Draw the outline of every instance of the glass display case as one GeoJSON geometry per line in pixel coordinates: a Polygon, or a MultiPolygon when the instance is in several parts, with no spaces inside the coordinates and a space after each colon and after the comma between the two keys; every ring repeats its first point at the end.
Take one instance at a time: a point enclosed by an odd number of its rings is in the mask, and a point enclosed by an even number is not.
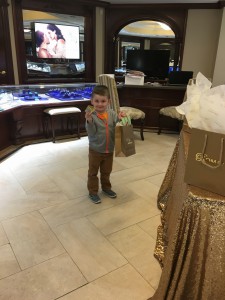
{"type": "Polygon", "coordinates": [[[42,63],[27,61],[27,69],[29,73],[36,72],[51,73],[51,69],[50,65],[49,65],[46,63],[42,63]]]}
{"type": "MultiPolygon", "coordinates": [[[[86,134],[85,127],[85,109],[90,103],[92,91],[96,83],[79,83],[73,84],[46,84],[16,85],[0,86],[0,122],[1,126],[0,145],[0,150],[4,149],[12,145],[17,146],[28,144],[35,141],[45,141],[49,140],[45,133],[44,126],[45,116],[44,111],[48,108],[74,107],[79,108],[81,112],[80,117],[80,123],[79,127],[81,134],[86,134]]],[[[64,131],[62,127],[62,121],[60,117],[54,121],[55,130],[57,130],[60,135],[64,135],[64,131]]]]}
{"type": "Polygon", "coordinates": [[[57,77],[65,75],[65,76],[74,77],[80,76],[81,74],[85,72],[85,63],[83,62],[70,62],[62,64],[53,63],[41,62],[29,61],[28,59],[27,64],[27,69],[29,74],[38,77],[42,76],[47,77],[57,77]]]}
{"type": "Polygon", "coordinates": [[[26,85],[17,85],[1,86],[0,93],[0,111],[6,110],[12,107],[24,105],[35,104],[47,104],[61,102],[79,101],[86,100],[90,100],[93,88],[97,84],[93,83],[88,83],[84,84],[48,84],[26,85]]]}

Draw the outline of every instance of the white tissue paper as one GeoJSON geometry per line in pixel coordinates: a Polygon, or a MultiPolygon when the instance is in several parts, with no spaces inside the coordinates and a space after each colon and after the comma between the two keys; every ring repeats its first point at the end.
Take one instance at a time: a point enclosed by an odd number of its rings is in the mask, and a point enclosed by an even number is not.
{"type": "Polygon", "coordinates": [[[187,100],[179,106],[176,107],[178,112],[186,117],[188,124],[190,128],[196,128],[209,131],[221,133],[225,134],[225,85],[218,86],[211,89],[211,83],[204,75],[199,72],[196,77],[196,84],[188,85],[187,88],[187,100]]]}
{"type": "Polygon", "coordinates": [[[221,85],[216,87],[215,87],[206,92],[206,96],[205,98],[203,94],[199,101],[199,124],[194,122],[193,127],[219,133],[225,134],[225,85],[221,85]]]}

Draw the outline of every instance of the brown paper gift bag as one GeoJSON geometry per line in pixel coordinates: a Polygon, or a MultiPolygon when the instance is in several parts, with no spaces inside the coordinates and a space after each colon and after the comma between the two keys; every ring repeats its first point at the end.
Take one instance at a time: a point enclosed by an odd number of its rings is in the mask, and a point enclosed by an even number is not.
{"type": "Polygon", "coordinates": [[[131,125],[127,125],[125,126],[116,126],[115,131],[115,156],[118,157],[127,157],[132,155],[136,153],[135,149],[135,145],[133,131],[133,126],[131,125]]]}
{"type": "Polygon", "coordinates": [[[210,132],[194,128],[192,128],[191,135],[190,144],[188,152],[188,156],[186,166],[184,181],[189,184],[202,188],[215,193],[225,196],[225,142],[224,144],[225,135],[218,133],[210,132]]]}

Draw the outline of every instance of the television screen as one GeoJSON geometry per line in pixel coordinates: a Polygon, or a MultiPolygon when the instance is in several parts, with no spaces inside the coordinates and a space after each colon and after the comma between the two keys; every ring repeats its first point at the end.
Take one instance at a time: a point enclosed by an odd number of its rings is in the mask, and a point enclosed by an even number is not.
{"type": "Polygon", "coordinates": [[[38,58],[43,58],[54,59],[58,58],[71,59],[80,59],[80,54],[79,31],[79,26],[61,25],[51,23],[47,24],[48,23],[34,23],[34,35],[35,49],[35,53],[38,58]]]}
{"type": "Polygon", "coordinates": [[[128,50],[127,53],[127,59],[126,66],[127,70],[136,70],[144,72],[145,76],[151,77],[155,79],[164,79],[168,77],[170,52],[169,50],[128,50]]]}

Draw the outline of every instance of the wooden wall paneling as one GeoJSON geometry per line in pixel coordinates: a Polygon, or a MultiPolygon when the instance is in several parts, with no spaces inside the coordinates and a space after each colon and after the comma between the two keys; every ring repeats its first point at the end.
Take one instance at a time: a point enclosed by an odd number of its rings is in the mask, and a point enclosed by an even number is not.
{"type": "Polygon", "coordinates": [[[12,0],[13,21],[14,25],[15,39],[15,43],[17,59],[17,65],[18,71],[19,83],[22,84],[27,83],[28,75],[27,77],[26,58],[26,54],[24,37],[23,24],[22,8],[22,4],[20,0],[12,0]]]}
{"type": "Polygon", "coordinates": [[[10,116],[9,112],[1,112],[0,115],[0,127],[1,131],[0,136],[0,150],[2,150],[8,147],[12,144],[11,138],[10,125],[10,116]]]}
{"type": "MultiPolygon", "coordinates": [[[[145,85],[146,86],[123,86],[118,88],[118,93],[120,101],[120,106],[129,106],[133,107],[138,108],[144,111],[146,115],[145,124],[145,128],[151,129],[158,130],[159,114],[159,110],[163,107],[174,105],[175,106],[180,105],[183,101],[184,96],[186,87],[176,87],[170,88],[162,86],[163,87],[153,87],[145,85]]],[[[165,129],[170,130],[176,130],[177,126],[175,122],[172,119],[167,122],[165,129]]]]}
{"type": "Polygon", "coordinates": [[[111,73],[114,71],[115,51],[115,42],[119,31],[126,25],[132,22],[143,20],[151,20],[160,21],[165,23],[169,25],[174,32],[176,36],[175,41],[176,46],[175,52],[177,56],[182,56],[181,52],[183,48],[182,44],[184,39],[186,24],[187,15],[187,11],[186,7],[184,8],[174,9],[173,6],[167,7],[156,5],[113,5],[108,9],[106,11],[106,36],[105,34],[106,42],[105,69],[105,73],[111,73]]]}
{"type": "Polygon", "coordinates": [[[106,10],[105,51],[105,73],[114,73],[115,51],[117,35],[122,28],[132,22],[143,20],[148,20],[159,21],[165,23],[171,27],[175,34],[175,64],[182,65],[182,61],[184,44],[187,18],[188,9],[217,9],[224,6],[225,1],[219,1],[216,3],[211,3],[207,4],[203,3],[193,3],[161,4],[117,4],[109,6],[106,10]]]}
{"type": "Polygon", "coordinates": [[[20,84],[29,83],[45,82],[47,83],[78,82],[76,81],[95,82],[95,11],[95,6],[90,4],[89,1],[80,1],[72,2],[69,0],[64,0],[63,2],[58,0],[50,0],[47,2],[44,0],[12,0],[13,13],[14,21],[14,27],[16,39],[16,45],[18,62],[19,78],[20,84]],[[25,46],[23,28],[23,20],[22,11],[23,9],[30,10],[48,12],[64,14],[83,16],[85,17],[85,33],[84,31],[85,39],[84,46],[85,62],[86,70],[84,79],[78,78],[34,78],[30,79],[27,73],[26,62],[25,46]]]}
{"type": "Polygon", "coordinates": [[[13,66],[12,61],[12,55],[10,39],[9,21],[8,18],[8,5],[7,0],[0,0],[0,84],[13,84],[15,83],[14,78],[13,66]]]}

